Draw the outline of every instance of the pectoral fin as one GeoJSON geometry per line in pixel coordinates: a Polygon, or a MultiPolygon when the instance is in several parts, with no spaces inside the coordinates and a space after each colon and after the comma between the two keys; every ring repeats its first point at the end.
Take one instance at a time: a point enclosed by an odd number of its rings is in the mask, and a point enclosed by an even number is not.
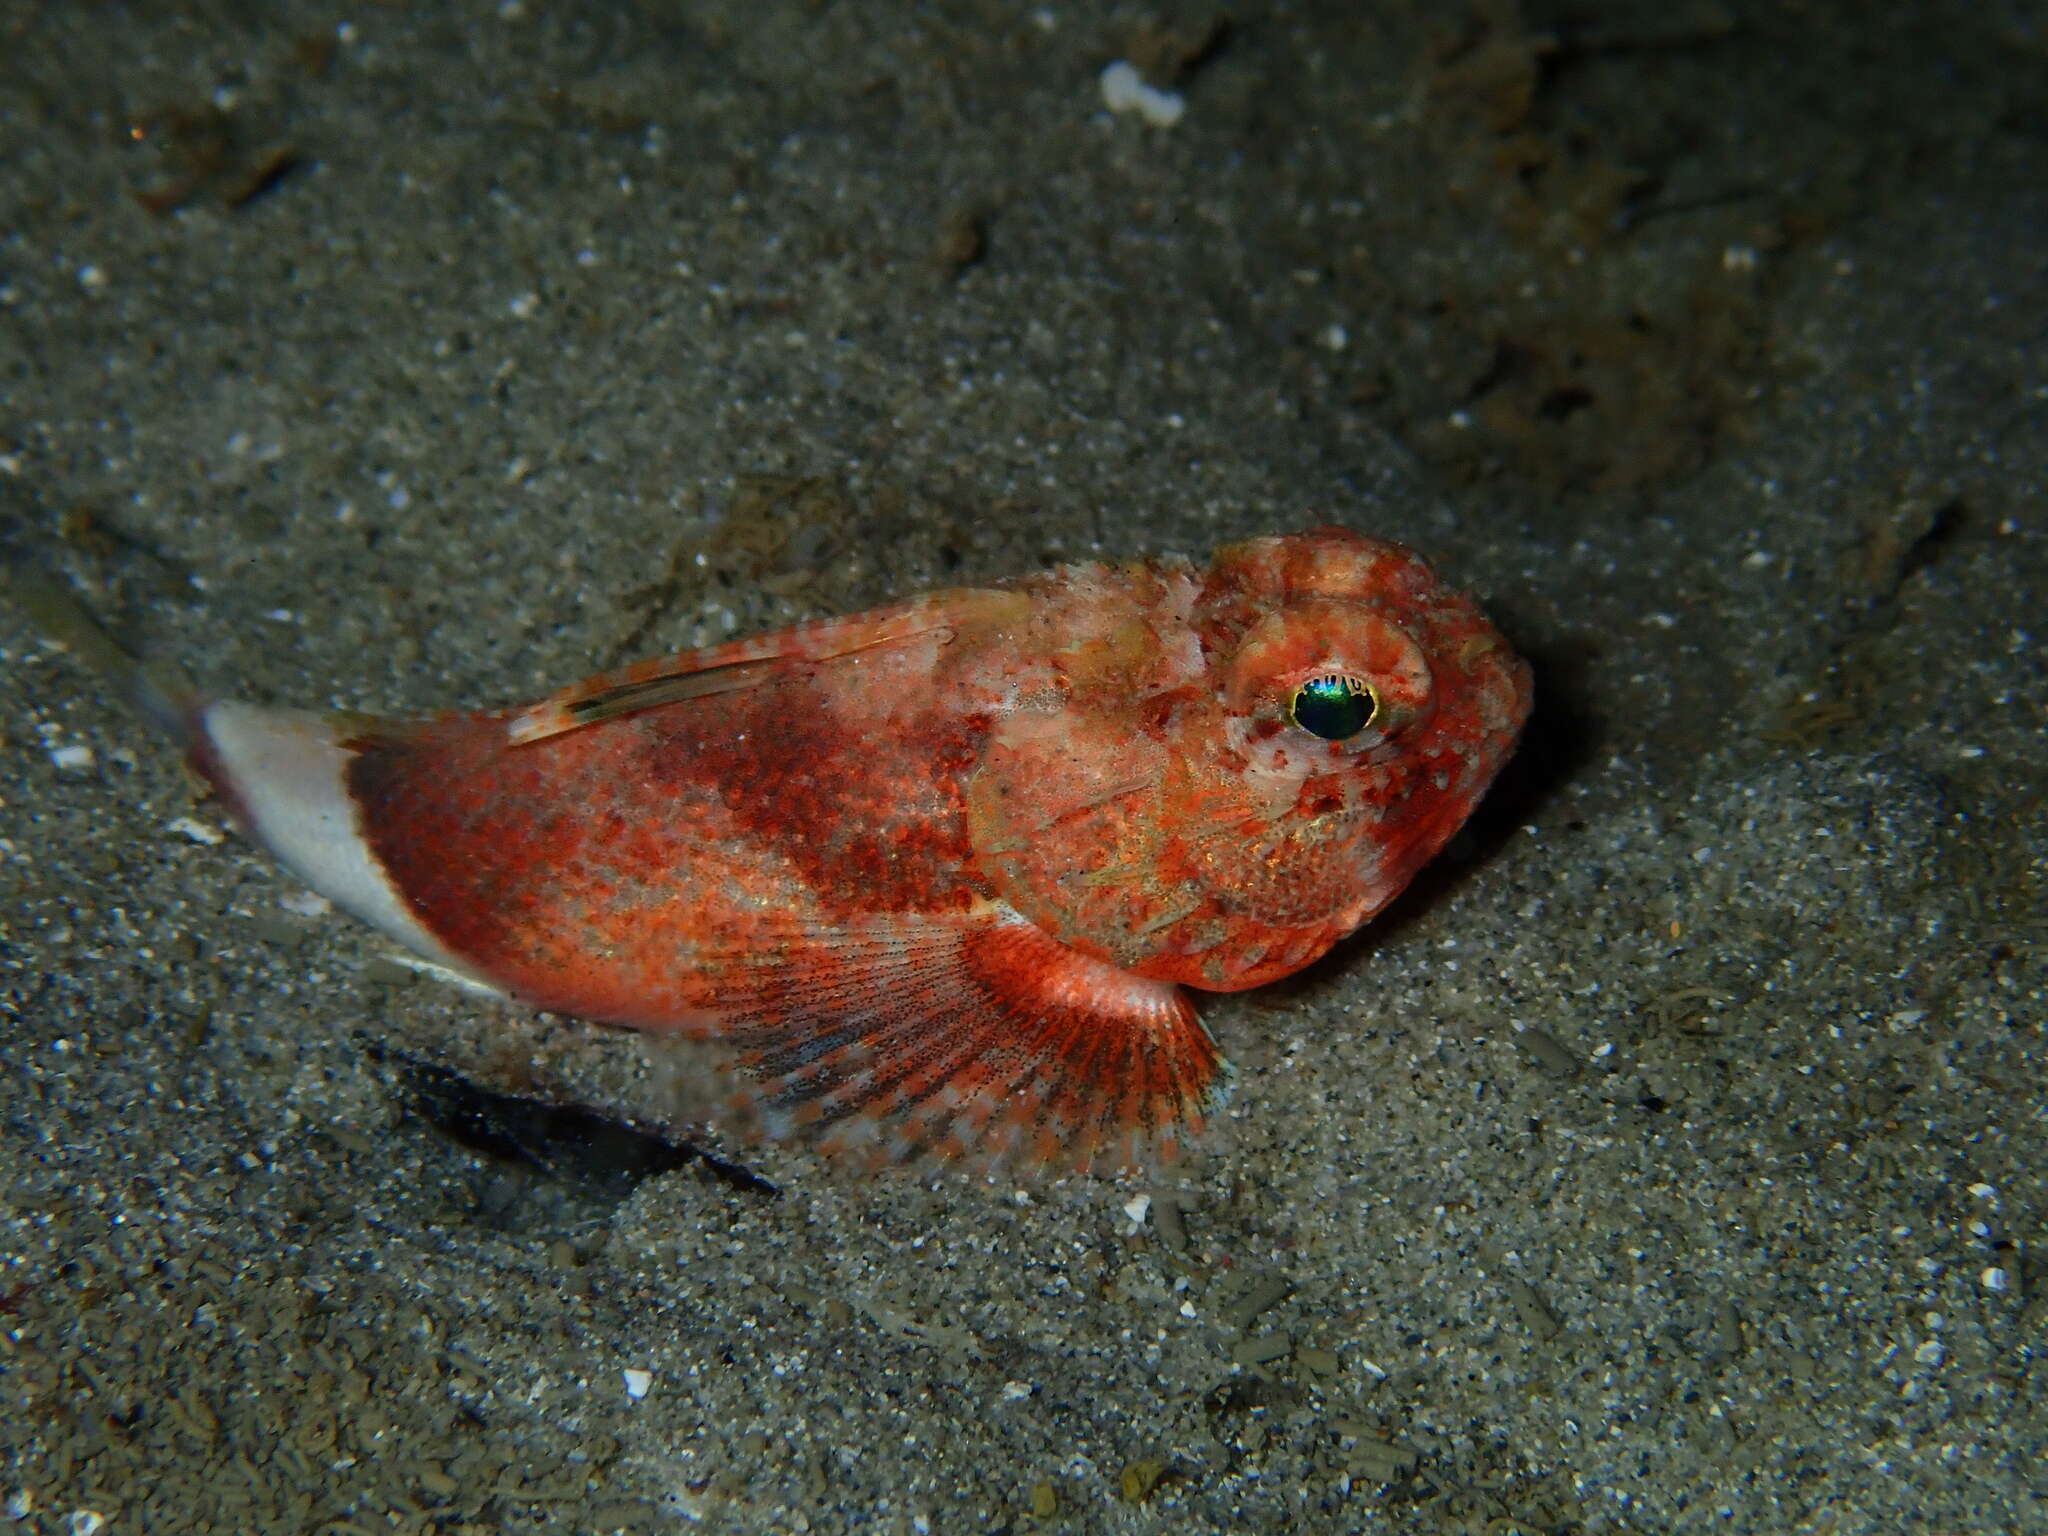
{"type": "Polygon", "coordinates": [[[1221,1099],[1231,1071],[1180,989],[1126,973],[1068,949],[1006,912],[969,925],[925,919],[877,923],[870,931],[824,936],[801,948],[786,947],[751,973],[728,970],[722,980],[732,1008],[713,1035],[736,1053],[742,1086],[735,1106],[770,1134],[815,1137],[826,1151],[863,1156],[878,1164],[949,1160],[979,1167],[1144,1167],[1172,1160],[1221,1099]]]}

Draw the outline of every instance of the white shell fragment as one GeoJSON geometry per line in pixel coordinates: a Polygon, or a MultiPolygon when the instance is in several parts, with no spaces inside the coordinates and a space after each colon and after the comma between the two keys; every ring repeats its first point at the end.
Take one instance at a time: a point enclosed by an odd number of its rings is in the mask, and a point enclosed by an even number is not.
{"type": "Polygon", "coordinates": [[[1171,128],[1180,121],[1186,110],[1186,99],[1181,93],[1159,89],[1146,83],[1136,67],[1127,61],[1119,60],[1104,68],[1100,77],[1100,88],[1104,104],[1110,111],[1118,113],[1135,112],[1153,127],[1171,128]]]}
{"type": "Polygon", "coordinates": [[[224,841],[225,835],[220,829],[189,816],[180,816],[166,823],[166,830],[180,834],[195,843],[210,846],[217,846],[224,841]]]}

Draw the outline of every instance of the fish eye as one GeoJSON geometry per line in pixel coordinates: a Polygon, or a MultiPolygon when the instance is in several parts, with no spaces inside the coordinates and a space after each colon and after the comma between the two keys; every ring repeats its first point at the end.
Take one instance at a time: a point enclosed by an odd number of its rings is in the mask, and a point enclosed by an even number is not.
{"type": "Polygon", "coordinates": [[[1337,741],[1349,739],[1367,728],[1380,713],[1380,701],[1370,685],[1358,677],[1338,673],[1326,673],[1309,678],[1296,687],[1289,698],[1286,715],[1291,723],[1324,740],[1337,741]]]}

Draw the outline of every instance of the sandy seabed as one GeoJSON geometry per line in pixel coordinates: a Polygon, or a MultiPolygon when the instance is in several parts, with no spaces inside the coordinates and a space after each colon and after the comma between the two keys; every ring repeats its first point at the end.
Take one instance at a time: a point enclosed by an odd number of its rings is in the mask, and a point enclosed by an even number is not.
{"type": "Polygon", "coordinates": [[[16,6],[0,32],[0,538],[72,579],[124,634],[251,698],[401,711],[517,700],[622,659],[1067,560],[1179,550],[1331,520],[1415,543],[1483,600],[1536,665],[1541,702],[1521,758],[1467,833],[1387,917],[1299,980],[1204,1007],[1241,1077],[1203,1155],[1152,1181],[858,1177],[795,1146],[686,1148],[645,1134],[671,1107],[630,1040],[416,982],[237,840],[142,729],[0,606],[0,1531],[2016,1532],[2048,1528],[2043,994],[2048,426],[2048,29],[2028,5],[1647,8],[1263,4],[1228,10],[824,2],[672,6],[16,6]],[[1104,108],[1100,72],[1122,58],[1185,107],[1171,128],[1104,108]]]}

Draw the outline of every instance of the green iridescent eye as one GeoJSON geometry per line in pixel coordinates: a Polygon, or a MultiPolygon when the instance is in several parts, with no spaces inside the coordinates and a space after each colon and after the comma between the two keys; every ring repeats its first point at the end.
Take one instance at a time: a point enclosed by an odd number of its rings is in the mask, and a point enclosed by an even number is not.
{"type": "Polygon", "coordinates": [[[1286,710],[1290,722],[1318,737],[1336,742],[1353,737],[1370,725],[1378,711],[1378,701],[1369,686],[1360,679],[1335,673],[1314,677],[1295,687],[1286,710]]]}

